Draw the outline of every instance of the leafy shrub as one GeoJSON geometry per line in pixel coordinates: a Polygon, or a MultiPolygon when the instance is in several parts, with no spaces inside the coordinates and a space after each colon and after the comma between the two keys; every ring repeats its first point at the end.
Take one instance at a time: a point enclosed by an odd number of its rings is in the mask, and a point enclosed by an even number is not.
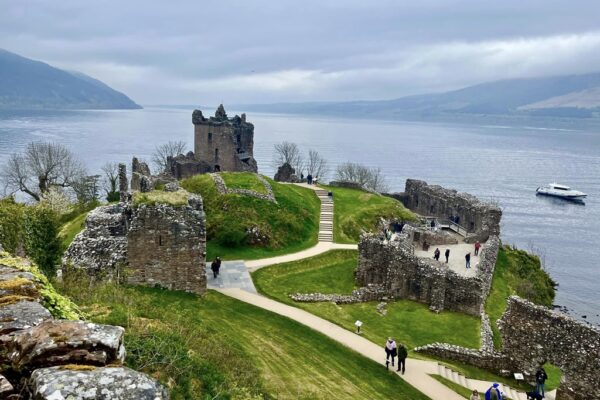
{"type": "Polygon", "coordinates": [[[27,255],[36,263],[44,274],[49,277],[53,277],[56,272],[56,267],[61,255],[61,245],[58,236],[59,228],[60,224],[56,213],[49,209],[40,205],[26,207],[23,220],[24,244],[27,255]]]}
{"type": "Polygon", "coordinates": [[[106,199],[109,203],[114,202],[116,202],[120,201],[120,192],[109,192],[106,197],[106,199]]]}
{"type": "Polygon", "coordinates": [[[0,200],[0,242],[6,251],[14,254],[18,249],[22,243],[22,222],[25,206],[15,202],[14,198],[11,197],[0,200]]]}

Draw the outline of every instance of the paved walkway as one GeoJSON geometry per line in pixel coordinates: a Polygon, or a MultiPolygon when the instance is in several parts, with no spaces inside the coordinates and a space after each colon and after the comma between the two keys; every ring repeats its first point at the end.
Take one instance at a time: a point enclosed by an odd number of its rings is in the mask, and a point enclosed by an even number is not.
{"type": "Polygon", "coordinates": [[[474,244],[460,243],[459,244],[443,245],[431,245],[428,251],[424,251],[416,246],[414,254],[418,257],[425,258],[433,258],[433,255],[436,248],[439,248],[441,253],[440,260],[451,269],[462,276],[472,277],[476,276],[479,262],[479,256],[474,256],[474,244]],[[470,252],[471,254],[471,268],[467,269],[465,265],[465,255],[470,252]],[[444,255],[446,249],[450,249],[449,263],[445,264],[445,259],[444,255]]]}
{"type": "Polygon", "coordinates": [[[318,244],[308,249],[295,253],[265,259],[246,261],[245,263],[249,270],[253,272],[258,269],[268,266],[299,260],[315,256],[331,250],[338,249],[355,250],[359,247],[355,244],[340,244],[329,242],[320,242],[318,244]]]}
{"type": "Polygon", "coordinates": [[[248,269],[244,263],[244,261],[223,261],[217,278],[216,280],[208,262],[206,267],[207,287],[210,289],[234,288],[246,291],[252,293],[257,293],[248,269]]]}

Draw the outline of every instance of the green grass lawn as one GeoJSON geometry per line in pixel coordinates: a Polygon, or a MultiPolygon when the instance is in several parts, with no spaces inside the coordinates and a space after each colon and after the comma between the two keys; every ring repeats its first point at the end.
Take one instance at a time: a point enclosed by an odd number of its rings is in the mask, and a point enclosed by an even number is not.
{"type": "Polygon", "coordinates": [[[252,190],[259,193],[263,194],[267,194],[267,191],[265,187],[262,182],[258,179],[256,174],[248,172],[224,172],[219,174],[222,178],[229,189],[245,189],[252,190]]]}
{"type": "Polygon", "coordinates": [[[516,294],[537,304],[548,306],[552,305],[555,293],[555,284],[550,277],[541,267],[539,258],[524,251],[515,249],[508,246],[502,246],[499,251],[491,288],[485,307],[486,312],[489,316],[494,334],[494,346],[499,349],[501,345],[501,334],[497,327],[496,321],[502,316],[506,309],[507,299],[510,295],[516,294]]]}
{"type": "Polygon", "coordinates": [[[357,264],[357,252],[350,250],[335,250],[304,260],[263,268],[253,273],[253,280],[258,291],[265,295],[287,304],[301,308],[350,330],[354,330],[354,322],[358,319],[364,322],[361,330],[366,338],[376,343],[384,344],[387,337],[392,336],[410,348],[434,342],[445,342],[472,348],[479,348],[479,339],[480,319],[460,313],[444,312],[437,314],[430,311],[427,305],[407,300],[394,301],[387,305],[387,313],[384,317],[376,311],[376,302],[341,305],[330,303],[297,303],[289,298],[289,294],[297,292],[349,293],[355,288],[353,274],[357,264]]]}
{"type": "Polygon", "coordinates": [[[61,242],[61,249],[67,249],[77,234],[81,232],[85,227],[85,220],[87,216],[88,212],[87,211],[78,215],[71,220],[62,225],[59,234],[59,238],[61,242]]]}
{"type": "Polygon", "coordinates": [[[357,243],[360,235],[362,231],[372,232],[377,228],[377,224],[381,218],[391,218],[407,220],[413,220],[415,217],[413,213],[407,209],[398,201],[389,197],[381,196],[357,189],[322,186],[325,189],[334,193],[334,241],[340,243],[357,243]]]}
{"type": "MultiPolygon", "coordinates": [[[[278,204],[252,197],[232,194],[222,195],[218,193],[211,177],[205,174],[192,177],[181,182],[182,186],[188,191],[202,195],[207,219],[207,259],[211,260],[217,256],[227,259],[259,259],[299,251],[316,245],[318,232],[320,203],[314,191],[293,185],[280,184],[270,180],[278,204]],[[255,226],[267,239],[257,243],[250,243],[246,231],[255,226]]],[[[247,174],[230,174],[234,176],[243,177],[247,174]]],[[[224,176],[231,175],[224,172],[224,176]]]]}
{"type": "Polygon", "coordinates": [[[93,321],[120,325],[126,328],[127,365],[142,370],[159,379],[170,388],[172,399],[414,399],[419,400],[428,398],[382,367],[319,333],[289,319],[211,291],[203,297],[185,293],[144,287],[123,287],[112,284],[105,284],[91,290],[85,285],[66,282],[62,288],[89,311],[93,321]]]}

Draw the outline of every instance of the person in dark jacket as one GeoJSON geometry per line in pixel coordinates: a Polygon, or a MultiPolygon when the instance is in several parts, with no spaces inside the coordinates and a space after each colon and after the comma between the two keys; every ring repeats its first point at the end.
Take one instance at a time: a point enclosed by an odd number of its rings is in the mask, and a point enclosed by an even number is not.
{"type": "Polygon", "coordinates": [[[406,347],[401,343],[397,346],[397,350],[398,364],[397,372],[401,372],[403,374],[405,373],[406,359],[408,355],[406,347]]]}
{"type": "Polygon", "coordinates": [[[450,262],[449,261],[450,249],[446,249],[445,254],[446,263],[450,262]]]}
{"type": "Polygon", "coordinates": [[[470,252],[465,255],[466,267],[467,269],[470,268],[471,253],[470,252]]]}
{"type": "Polygon", "coordinates": [[[439,261],[440,255],[441,253],[439,249],[440,248],[436,248],[435,252],[434,253],[434,259],[437,261],[439,261]]]}
{"type": "Polygon", "coordinates": [[[543,400],[544,397],[536,390],[535,391],[531,391],[526,393],[527,397],[528,400],[543,400]]]}
{"type": "Polygon", "coordinates": [[[312,182],[313,178],[311,174],[308,174],[307,177],[307,183],[310,185],[312,185],[312,182]]]}
{"type": "Polygon", "coordinates": [[[218,277],[220,269],[221,264],[221,260],[220,257],[216,257],[214,261],[211,264],[211,269],[213,273],[214,279],[215,279],[218,277]]]}
{"type": "Polygon", "coordinates": [[[536,391],[542,395],[542,397],[545,397],[544,386],[545,386],[545,382],[548,378],[548,377],[545,370],[542,366],[540,366],[537,371],[535,376],[536,378],[536,391]]]}

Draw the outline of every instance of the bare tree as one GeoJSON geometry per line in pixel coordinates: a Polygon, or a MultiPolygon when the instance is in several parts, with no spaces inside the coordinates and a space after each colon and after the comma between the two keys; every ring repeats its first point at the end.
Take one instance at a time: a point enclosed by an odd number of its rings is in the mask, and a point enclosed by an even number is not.
{"type": "Polygon", "coordinates": [[[342,181],[357,183],[367,189],[379,192],[385,192],[389,190],[389,188],[383,175],[380,168],[372,168],[356,163],[347,162],[339,165],[336,170],[336,179],[342,181]]]}
{"type": "Polygon", "coordinates": [[[2,169],[0,176],[3,183],[5,192],[12,193],[20,191],[27,194],[37,201],[53,187],[69,188],[85,174],[85,167],[69,149],[60,144],[44,142],[33,142],[28,144],[23,154],[12,154],[2,169]]]}
{"type": "Polygon", "coordinates": [[[274,145],[275,152],[274,156],[274,160],[277,166],[280,166],[286,163],[290,164],[295,170],[296,175],[299,175],[304,172],[305,166],[304,158],[303,157],[298,146],[294,143],[285,141],[274,145]]]}
{"type": "Polygon", "coordinates": [[[307,174],[309,174],[316,178],[323,180],[327,174],[329,170],[327,162],[316,150],[311,149],[309,152],[308,158],[306,162],[306,166],[307,174]]]}
{"type": "Polygon", "coordinates": [[[184,154],[187,144],[183,141],[170,141],[166,143],[156,147],[151,159],[153,163],[160,172],[168,172],[169,169],[168,160],[169,157],[175,157],[180,154],[184,154]]]}
{"type": "Polygon", "coordinates": [[[88,203],[97,200],[99,196],[99,181],[102,175],[92,175],[88,176],[83,176],[79,179],[75,181],[72,187],[77,199],[81,203],[88,203]]]}

